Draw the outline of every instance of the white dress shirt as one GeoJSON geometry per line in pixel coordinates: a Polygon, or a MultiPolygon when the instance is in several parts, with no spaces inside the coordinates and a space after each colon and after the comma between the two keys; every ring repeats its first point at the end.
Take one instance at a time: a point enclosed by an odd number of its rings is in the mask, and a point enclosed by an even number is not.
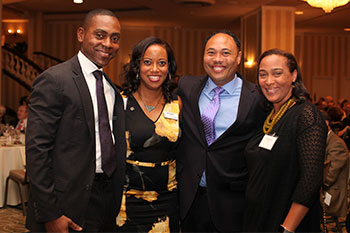
{"type": "MultiPolygon", "coordinates": [[[[98,109],[96,91],[96,79],[92,73],[96,70],[101,70],[90,60],[80,51],[78,53],[78,59],[86,82],[88,86],[91,98],[93,104],[95,124],[95,131],[96,153],[96,173],[102,173],[101,148],[99,132],[98,115],[98,109]]],[[[105,77],[103,79],[104,92],[107,105],[109,121],[111,130],[113,130],[113,121],[112,123],[115,98],[115,91],[105,77]]],[[[112,134],[113,143],[114,141],[114,135],[112,134]]]]}

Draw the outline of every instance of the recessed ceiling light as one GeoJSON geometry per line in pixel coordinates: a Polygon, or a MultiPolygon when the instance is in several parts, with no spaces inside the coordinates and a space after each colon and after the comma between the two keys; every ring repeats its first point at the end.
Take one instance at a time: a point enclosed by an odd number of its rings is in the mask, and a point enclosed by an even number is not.
{"type": "Polygon", "coordinates": [[[344,31],[349,32],[350,32],[350,28],[344,28],[344,31]]]}
{"type": "Polygon", "coordinates": [[[302,11],[295,11],[295,14],[298,15],[303,15],[305,13],[302,11]]]}
{"type": "Polygon", "coordinates": [[[73,0],[74,3],[79,4],[83,3],[83,0],[73,0]]]}

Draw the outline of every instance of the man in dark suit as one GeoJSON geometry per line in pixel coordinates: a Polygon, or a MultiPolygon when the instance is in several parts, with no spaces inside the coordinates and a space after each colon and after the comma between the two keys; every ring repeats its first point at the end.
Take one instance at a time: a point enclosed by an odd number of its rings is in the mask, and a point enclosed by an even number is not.
{"type": "Polygon", "coordinates": [[[103,9],[97,9],[88,13],[84,20],[83,26],[77,29],[77,38],[81,45],[80,50],[77,55],[65,62],[48,69],[36,78],[33,84],[30,100],[26,143],[27,169],[30,180],[30,198],[28,206],[27,227],[33,232],[67,232],[72,229],[78,231],[115,231],[115,217],[119,211],[125,174],[125,155],[126,151],[123,101],[115,85],[102,71],[102,67],[106,66],[119,50],[120,24],[113,12],[103,9]]]}
{"type": "Polygon", "coordinates": [[[177,177],[179,185],[180,216],[182,220],[182,232],[227,232],[240,231],[244,206],[244,195],[248,176],[244,156],[244,149],[248,141],[258,128],[262,126],[265,115],[259,106],[259,94],[255,84],[250,83],[237,73],[237,68],[241,60],[240,42],[234,34],[228,31],[218,31],[208,37],[206,41],[203,62],[207,75],[203,77],[185,77],[180,79],[178,93],[183,103],[181,127],[183,132],[178,152],[177,163],[177,177]],[[214,116],[211,126],[207,123],[210,116],[214,116]],[[220,104],[213,114],[214,102],[220,104]],[[214,138],[210,139],[213,134],[214,138]]]}

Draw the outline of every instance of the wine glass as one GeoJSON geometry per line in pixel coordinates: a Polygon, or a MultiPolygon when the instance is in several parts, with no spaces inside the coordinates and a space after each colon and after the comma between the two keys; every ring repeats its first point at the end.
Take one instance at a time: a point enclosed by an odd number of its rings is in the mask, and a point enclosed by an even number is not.
{"type": "Polygon", "coordinates": [[[21,142],[20,139],[20,134],[21,134],[20,130],[15,129],[14,131],[15,137],[15,143],[20,143],[21,142]]]}
{"type": "Polygon", "coordinates": [[[3,132],[3,134],[6,138],[7,144],[11,144],[12,140],[12,136],[13,137],[15,133],[14,131],[14,127],[10,125],[6,125],[8,126],[5,126],[5,128],[3,132]]]}
{"type": "Polygon", "coordinates": [[[4,126],[3,131],[2,132],[4,137],[5,135],[6,139],[9,135],[9,125],[8,124],[4,126]]]}

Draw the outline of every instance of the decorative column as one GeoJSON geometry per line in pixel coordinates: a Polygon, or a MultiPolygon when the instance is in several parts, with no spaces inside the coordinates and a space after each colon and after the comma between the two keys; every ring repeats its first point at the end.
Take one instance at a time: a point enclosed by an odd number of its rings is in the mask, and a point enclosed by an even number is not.
{"type": "Polygon", "coordinates": [[[277,48],[294,53],[295,35],[295,19],[294,15],[295,9],[294,7],[277,6],[261,6],[261,7],[249,13],[241,18],[242,51],[243,51],[242,67],[243,75],[250,81],[255,82],[257,73],[257,64],[260,54],[269,49],[277,48]]]}
{"type": "Polygon", "coordinates": [[[27,12],[27,18],[29,19],[28,28],[28,57],[33,60],[33,52],[36,51],[44,51],[42,50],[43,40],[43,16],[42,12],[27,12]]]}

